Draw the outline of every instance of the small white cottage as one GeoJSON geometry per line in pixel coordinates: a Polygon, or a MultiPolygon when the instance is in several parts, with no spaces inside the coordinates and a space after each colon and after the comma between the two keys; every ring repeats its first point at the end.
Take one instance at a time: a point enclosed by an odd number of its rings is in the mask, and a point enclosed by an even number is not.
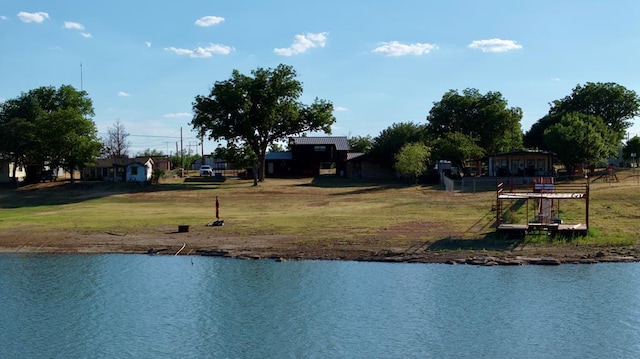
{"type": "Polygon", "coordinates": [[[153,170],[153,166],[154,162],[152,158],[148,158],[145,162],[139,161],[129,163],[126,167],[126,181],[142,182],[146,182],[151,181],[152,174],[153,170]]]}

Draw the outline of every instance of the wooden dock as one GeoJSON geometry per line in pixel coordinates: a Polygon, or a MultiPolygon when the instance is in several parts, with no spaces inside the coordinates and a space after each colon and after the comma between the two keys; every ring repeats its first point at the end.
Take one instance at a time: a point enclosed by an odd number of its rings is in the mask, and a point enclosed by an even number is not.
{"type": "Polygon", "coordinates": [[[534,222],[530,222],[525,224],[500,224],[497,226],[496,233],[500,234],[504,234],[512,236],[524,236],[528,234],[538,233],[542,233],[546,232],[550,234],[579,235],[586,235],[588,232],[588,228],[586,224],[579,223],[575,224],[565,224],[553,223],[549,224],[534,222]]]}
{"type": "Polygon", "coordinates": [[[531,233],[541,233],[570,235],[584,235],[588,234],[589,212],[589,187],[588,183],[553,184],[553,178],[537,178],[531,188],[506,188],[504,183],[498,184],[496,192],[496,233],[512,236],[524,236],[531,233]],[[567,200],[585,200],[585,216],[582,223],[564,223],[558,216],[561,201],[567,200]],[[526,223],[507,223],[503,220],[505,201],[511,202],[518,201],[524,201],[526,223]],[[538,208],[530,214],[528,209],[534,207],[538,208]],[[537,206],[530,206],[532,200],[537,206]]]}

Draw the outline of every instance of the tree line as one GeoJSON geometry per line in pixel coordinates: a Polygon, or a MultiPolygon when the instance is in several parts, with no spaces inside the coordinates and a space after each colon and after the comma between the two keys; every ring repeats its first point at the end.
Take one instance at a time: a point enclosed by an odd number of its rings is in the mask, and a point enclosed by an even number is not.
{"type": "MultiPolygon", "coordinates": [[[[70,174],[74,181],[74,173],[94,164],[97,158],[127,158],[130,144],[125,126],[118,120],[107,130],[107,134],[103,139],[98,136],[96,125],[92,119],[94,112],[93,104],[86,91],[80,91],[69,85],[63,85],[58,88],[47,86],[32,89],[0,104],[0,160],[8,161],[15,164],[10,175],[15,181],[18,168],[26,168],[26,182],[35,182],[39,180],[41,171],[46,168],[53,169],[61,168],[70,174]]],[[[176,166],[185,161],[192,161],[200,156],[186,151],[181,154],[175,154],[172,159],[176,166]]],[[[155,150],[148,150],[140,155],[165,156],[155,150]]]]}
{"type": "Polygon", "coordinates": [[[475,160],[497,153],[526,149],[540,149],[555,153],[566,168],[568,173],[573,173],[577,166],[587,165],[591,167],[610,157],[616,157],[620,149],[625,160],[635,159],[630,154],[639,152],[640,138],[635,137],[622,144],[634,117],[639,114],[640,100],[636,92],[614,83],[588,83],[574,87],[570,95],[551,103],[548,114],[533,124],[529,131],[521,132],[522,109],[508,106],[507,102],[499,92],[480,93],[477,89],[453,90],[446,92],[440,101],[434,102],[424,124],[406,123],[393,124],[376,137],[354,138],[352,144],[355,148],[365,145],[366,151],[378,162],[390,166],[397,165],[397,155],[405,145],[415,143],[423,144],[427,150],[427,159],[433,161],[445,159],[462,168],[467,161],[475,160]]]}
{"type": "MultiPolygon", "coordinates": [[[[440,100],[433,103],[424,123],[405,122],[392,124],[375,137],[367,136],[351,137],[349,141],[354,149],[368,154],[371,160],[409,176],[416,176],[430,162],[445,159],[460,167],[468,161],[482,158],[490,154],[530,148],[544,149],[555,153],[568,170],[582,164],[594,164],[617,153],[634,117],[639,114],[640,100],[635,92],[615,83],[589,83],[575,87],[570,94],[551,103],[548,113],[524,133],[521,128],[522,108],[510,106],[502,94],[496,91],[481,93],[478,89],[451,90],[445,93],[440,100]]],[[[274,68],[258,68],[247,75],[234,70],[229,79],[215,82],[209,94],[196,96],[192,105],[194,115],[190,125],[203,138],[226,141],[227,145],[216,150],[216,155],[233,162],[254,166],[255,184],[264,179],[265,153],[278,148],[278,142],[313,131],[331,134],[331,126],[336,122],[332,101],[317,98],[309,105],[299,101],[304,89],[293,67],[282,64],[274,68]]],[[[20,165],[63,167],[66,171],[80,170],[100,156],[112,157],[126,154],[128,135],[119,121],[110,129],[106,139],[100,140],[91,117],[94,113],[93,105],[86,92],[64,85],[57,89],[53,87],[39,87],[0,104],[0,156],[20,165]]],[[[623,156],[640,155],[634,146],[640,145],[640,139],[632,138],[623,149],[623,156]]]]}
{"type": "Polygon", "coordinates": [[[79,91],[67,84],[57,88],[50,86],[36,88],[0,104],[0,158],[14,162],[12,178],[16,178],[17,167],[26,167],[28,181],[39,177],[40,171],[46,166],[52,168],[62,168],[73,176],[74,170],[81,170],[89,163],[93,162],[100,153],[102,145],[97,135],[97,129],[91,118],[94,114],[93,104],[85,91],[79,91]]]}
{"type": "MultiPolygon", "coordinates": [[[[418,172],[425,163],[445,159],[460,167],[470,160],[477,160],[491,154],[526,149],[543,149],[555,153],[570,172],[577,166],[584,164],[592,165],[617,154],[633,118],[639,113],[640,99],[635,92],[615,83],[588,83],[574,87],[571,94],[550,103],[549,113],[535,123],[528,132],[523,132],[521,126],[523,111],[518,107],[510,107],[501,92],[491,91],[483,94],[478,89],[450,90],[439,100],[433,103],[424,123],[394,123],[375,137],[367,136],[351,137],[349,141],[354,149],[368,154],[370,159],[385,167],[392,168],[411,176],[418,172]]],[[[198,96],[193,104],[194,117],[191,124],[196,131],[215,140],[227,140],[228,147],[218,150],[220,155],[255,163],[260,181],[264,178],[264,158],[268,148],[276,142],[310,131],[322,131],[329,135],[334,122],[333,106],[330,101],[316,99],[311,106],[297,102],[302,93],[302,85],[296,78],[296,71],[291,66],[281,65],[273,69],[257,68],[250,76],[234,71],[230,79],[216,82],[208,95],[198,96]]],[[[637,140],[631,139],[623,150],[623,155],[630,151],[625,149],[637,140]]]]}

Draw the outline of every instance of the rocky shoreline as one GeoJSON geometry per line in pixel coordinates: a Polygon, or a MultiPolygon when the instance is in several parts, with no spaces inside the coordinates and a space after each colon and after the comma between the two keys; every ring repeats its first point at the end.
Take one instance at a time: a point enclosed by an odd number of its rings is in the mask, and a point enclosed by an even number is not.
{"type": "Polygon", "coordinates": [[[449,253],[439,253],[405,254],[397,253],[375,254],[368,256],[349,256],[341,255],[333,257],[323,255],[319,256],[298,254],[294,256],[287,255],[250,253],[243,251],[230,251],[218,249],[201,249],[194,251],[197,255],[221,257],[250,260],[269,259],[281,262],[292,260],[346,260],[368,262],[406,263],[436,263],[452,265],[497,266],[510,266],[537,265],[554,266],[564,264],[587,264],[610,263],[623,263],[640,262],[640,258],[635,248],[619,251],[616,247],[603,251],[598,251],[594,254],[584,254],[577,256],[573,255],[547,256],[499,255],[493,254],[465,256],[449,253]]]}
{"type": "Polygon", "coordinates": [[[370,244],[339,242],[318,242],[301,244],[294,237],[278,236],[221,237],[214,239],[199,235],[169,233],[164,235],[136,234],[116,235],[106,233],[98,234],[85,234],[61,232],[35,236],[24,231],[0,232],[0,252],[11,253],[50,253],[105,254],[109,253],[161,255],[197,255],[252,260],[274,260],[280,262],[298,260],[328,260],[400,263],[431,263],[455,265],[492,266],[583,264],[640,262],[640,246],[598,246],[570,244],[529,244],[507,249],[496,248],[434,249],[431,242],[417,242],[409,246],[396,246],[385,244],[370,244]]]}

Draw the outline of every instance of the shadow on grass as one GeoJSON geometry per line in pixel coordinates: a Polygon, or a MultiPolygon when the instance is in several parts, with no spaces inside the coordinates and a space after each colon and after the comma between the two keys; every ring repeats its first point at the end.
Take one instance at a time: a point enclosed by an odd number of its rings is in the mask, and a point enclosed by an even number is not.
{"type": "MultiPolygon", "coordinates": [[[[327,175],[323,176],[317,176],[312,179],[310,183],[298,184],[294,186],[309,186],[321,188],[354,188],[353,191],[342,192],[334,195],[339,196],[359,194],[370,193],[392,189],[411,187],[417,185],[414,183],[409,183],[398,180],[391,179],[383,180],[362,180],[336,176],[334,175],[327,175]]],[[[432,185],[421,185],[424,187],[432,187],[432,185]]]]}
{"type": "Polygon", "coordinates": [[[525,235],[511,234],[512,235],[500,234],[494,232],[486,234],[482,239],[472,239],[444,238],[431,243],[426,246],[426,250],[437,251],[451,251],[464,250],[481,251],[485,250],[490,251],[512,251],[518,248],[521,249],[528,245],[542,245],[565,244],[585,239],[584,235],[567,234],[557,233],[552,235],[548,233],[529,233],[525,235]]]}
{"type": "Polygon", "coordinates": [[[226,177],[205,176],[207,177],[190,177],[184,178],[184,182],[187,183],[222,183],[226,181],[226,177]]]}
{"type": "Polygon", "coordinates": [[[311,186],[323,188],[342,188],[353,187],[376,186],[402,186],[402,183],[394,180],[361,180],[331,175],[325,175],[323,176],[315,176],[310,183],[301,184],[300,186],[311,186]]]}
{"type": "Polygon", "coordinates": [[[494,233],[491,233],[480,239],[468,239],[444,238],[436,241],[427,246],[427,249],[433,251],[445,251],[468,250],[485,250],[506,251],[510,251],[516,248],[524,245],[526,241],[526,237],[505,237],[499,236],[494,233]]]}
{"type": "Polygon", "coordinates": [[[107,197],[119,194],[128,194],[173,191],[186,191],[216,188],[221,182],[208,181],[203,183],[192,184],[178,183],[171,183],[155,185],[143,184],[132,182],[116,182],[82,181],[62,181],[52,183],[27,185],[19,188],[0,188],[0,208],[6,209],[41,206],[46,205],[60,205],[78,203],[88,200],[107,197]]]}

